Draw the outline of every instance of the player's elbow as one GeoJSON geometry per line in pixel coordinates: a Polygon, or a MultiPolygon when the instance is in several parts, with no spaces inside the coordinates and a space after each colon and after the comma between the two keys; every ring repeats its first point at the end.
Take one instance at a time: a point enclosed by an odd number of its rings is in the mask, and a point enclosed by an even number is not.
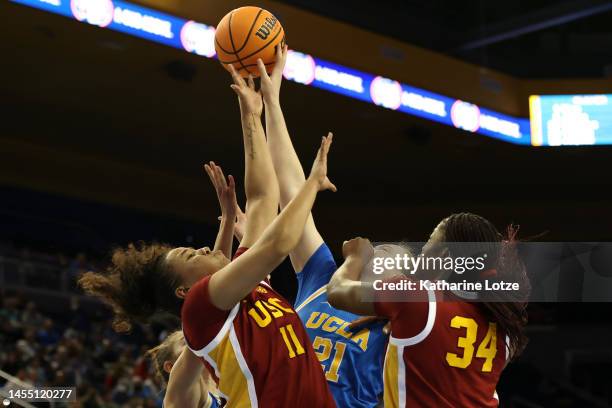
{"type": "MultiPolygon", "coordinates": [[[[281,209],[284,209],[299,192],[301,187],[304,183],[304,179],[302,177],[301,181],[296,181],[286,182],[281,191],[280,198],[280,203],[281,209]]],[[[279,182],[280,184],[280,179],[279,182]]]]}
{"type": "Polygon", "coordinates": [[[267,237],[256,245],[263,256],[267,261],[274,263],[279,263],[288,256],[291,251],[297,245],[297,241],[294,243],[291,237],[288,236],[281,232],[277,232],[277,233],[267,237]]]}
{"type": "Polygon", "coordinates": [[[274,255],[279,257],[284,258],[296,247],[299,242],[300,236],[292,231],[292,226],[287,226],[278,231],[278,232],[271,241],[270,246],[270,250],[274,255]]]}

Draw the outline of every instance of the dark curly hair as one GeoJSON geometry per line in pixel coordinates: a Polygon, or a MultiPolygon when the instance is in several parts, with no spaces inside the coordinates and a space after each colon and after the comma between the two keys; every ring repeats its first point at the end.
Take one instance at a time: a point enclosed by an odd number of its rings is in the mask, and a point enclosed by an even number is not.
{"type": "Polygon", "coordinates": [[[101,298],[106,303],[112,307],[115,315],[113,326],[116,331],[125,332],[130,330],[132,322],[146,323],[152,316],[159,312],[166,312],[179,316],[183,300],[175,296],[175,291],[179,284],[178,277],[170,273],[164,260],[166,255],[173,248],[167,245],[154,243],[148,245],[141,242],[137,244],[130,244],[125,248],[120,248],[113,251],[111,264],[107,269],[106,273],[90,272],[85,273],[80,277],[78,284],[87,294],[101,298]]]}
{"type": "MultiPolygon", "coordinates": [[[[528,341],[524,333],[524,328],[527,322],[527,300],[531,289],[525,267],[518,254],[516,237],[518,230],[512,226],[508,227],[507,236],[503,236],[490,221],[481,216],[470,213],[453,214],[442,221],[442,227],[445,241],[453,257],[485,253],[489,255],[484,267],[494,269],[498,272],[488,280],[497,281],[502,280],[519,283],[520,290],[516,293],[503,291],[484,291],[480,292],[482,306],[486,314],[498,324],[508,337],[509,341],[510,359],[516,358],[524,349],[528,341]]],[[[469,280],[479,280],[483,278],[466,273],[463,277],[469,280]]]]}

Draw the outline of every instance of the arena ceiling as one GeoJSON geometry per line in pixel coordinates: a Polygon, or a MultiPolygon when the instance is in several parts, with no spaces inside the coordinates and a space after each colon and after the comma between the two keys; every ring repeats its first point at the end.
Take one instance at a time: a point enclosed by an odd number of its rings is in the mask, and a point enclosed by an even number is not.
{"type": "MultiPolygon", "coordinates": [[[[215,160],[233,174],[243,174],[243,159],[238,111],[226,72],[215,62],[118,33],[82,24],[36,10],[2,2],[0,6],[0,25],[6,40],[0,43],[0,106],[4,116],[0,126],[0,183],[193,219],[215,222],[217,204],[200,167],[205,160],[215,160]]],[[[516,146],[461,131],[301,85],[286,83],[283,89],[284,110],[297,150],[308,169],[321,135],[331,129],[336,134],[329,174],[340,189],[339,193],[322,195],[315,210],[321,227],[333,241],[355,234],[374,234],[380,239],[424,239],[437,220],[451,212],[465,210],[479,212],[501,224],[512,221],[521,223],[528,235],[550,230],[554,239],[610,239],[612,188],[609,170],[611,147],[537,148],[516,146]]]]}
{"type": "Polygon", "coordinates": [[[372,31],[479,65],[495,69],[521,78],[567,78],[586,77],[591,78],[612,77],[612,2],[604,0],[546,0],[526,1],[504,0],[489,1],[397,0],[352,0],[349,8],[346,1],[339,0],[280,0],[286,3],[372,31]]]}

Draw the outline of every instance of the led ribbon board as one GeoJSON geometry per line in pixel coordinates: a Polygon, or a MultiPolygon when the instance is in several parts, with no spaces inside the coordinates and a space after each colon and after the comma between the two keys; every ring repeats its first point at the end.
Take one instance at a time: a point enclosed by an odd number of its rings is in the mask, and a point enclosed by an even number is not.
{"type": "MultiPolygon", "coordinates": [[[[286,79],[357,99],[386,108],[399,111],[475,133],[517,144],[531,144],[530,128],[528,119],[509,116],[466,102],[400,83],[394,80],[362,72],[323,60],[292,50],[289,55],[284,75],[286,79]]],[[[121,32],[209,58],[215,58],[214,37],[214,27],[177,17],[119,0],[12,0],[10,1],[69,17],[78,21],[121,32]]]]}
{"type": "Polygon", "coordinates": [[[533,145],[559,146],[564,145],[612,145],[612,94],[603,95],[532,95],[529,99],[532,141],[533,145]]]}

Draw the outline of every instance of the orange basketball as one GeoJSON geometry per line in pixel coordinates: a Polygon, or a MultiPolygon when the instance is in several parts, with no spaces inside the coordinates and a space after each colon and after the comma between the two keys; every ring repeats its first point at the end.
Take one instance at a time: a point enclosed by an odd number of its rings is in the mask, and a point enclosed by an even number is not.
{"type": "Polygon", "coordinates": [[[251,73],[255,78],[259,76],[256,59],[261,58],[270,74],[275,62],[275,46],[280,43],[284,45],[285,33],[278,19],[268,11],[258,7],[246,6],[233,10],[223,17],[216,29],[215,38],[215,46],[218,59],[225,68],[229,69],[227,64],[232,64],[239,74],[246,78],[251,73]]]}

